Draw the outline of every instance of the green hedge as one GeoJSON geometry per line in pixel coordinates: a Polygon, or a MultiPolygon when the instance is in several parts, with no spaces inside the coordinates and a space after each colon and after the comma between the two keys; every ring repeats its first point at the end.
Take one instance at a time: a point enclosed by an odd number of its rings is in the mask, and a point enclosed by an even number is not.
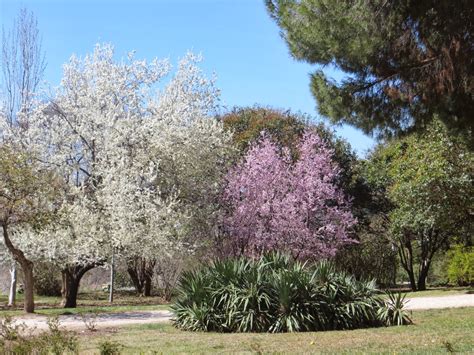
{"type": "Polygon", "coordinates": [[[242,258],[215,262],[201,269],[184,273],[179,282],[177,299],[172,306],[175,326],[184,330],[228,332],[281,332],[349,329],[396,324],[406,324],[411,322],[403,310],[403,298],[393,295],[387,304],[378,296],[374,281],[364,282],[358,281],[350,275],[336,271],[331,263],[324,261],[312,267],[300,262],[293,262],[289,257],[278,254],[270,254],[257,260],[242,258]]]}

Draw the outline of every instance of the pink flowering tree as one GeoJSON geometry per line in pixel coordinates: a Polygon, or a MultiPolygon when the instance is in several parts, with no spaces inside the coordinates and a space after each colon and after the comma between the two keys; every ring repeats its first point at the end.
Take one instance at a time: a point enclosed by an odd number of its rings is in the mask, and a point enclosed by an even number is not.
{"type": "Polygon", "coordinates": [[[225,221],[225,229],[230,237],[231,253],[256,256],[268,251],[280,250],[291,253],[295,258],[306,260],[333,256],[342,245],[354,242],[348,234],[356,222],[350,211],[350,206],[342,191],[336,185],[339,169],[332,159],[332,152],[317,134],[307,131],[298,146],[299,156],[297,161],[292,161],[289,150],[285,148],[281,149],[264,134],[260,141],[251,146],[241,163],[232,169],[227,176],[227,184],[224,194],[224,200],[229,208],[225,221]]]}

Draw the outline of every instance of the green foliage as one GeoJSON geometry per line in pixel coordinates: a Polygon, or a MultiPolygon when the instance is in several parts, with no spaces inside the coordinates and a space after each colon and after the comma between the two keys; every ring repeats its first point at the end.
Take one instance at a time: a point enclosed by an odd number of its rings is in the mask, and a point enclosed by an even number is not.
{"type": "Polygon", "coordinates": [[[375,279],[378,285],[386,287],[394,285],[396,281],[398,262],[397,252],[388,238],[384,235],[382,230],[380,233],[371,233],[370,228],[359,224],[358,237],[358,243],[347,246],[339,251],[335,259],[335,263],[338,269],[344,270],[352,274],[358,279],[375,279]]]}
{"type": "Polygon", "coordinates": [[[439,123],[435,122],[425,134],[412,136],[400,141],[394,142],[375,154],[373,159],[377,162],[372,168],[379,170],[373,174],[383,179],[382,183],[387,185],[388,197],[395,206],[391,215],[392,225],[395,232],[406,230],[423,230],[436,229],[454,235],[461,233],[469,235],[472,228],[472,219],[469,211],[474,202],[474,190],[472,182],[473,175],[474,157],[463,144],[450,138],[439,123]]]}
{"type": "MultiPolygon", "coordinates": [[[[178,288],[178,296],[172,307],[175,326],[184,330],[228,332],[286,332],[343,329],[351,329],[392,324],[391,318],[382,316],[381,310],[387,307],[378,295],[373,281],[358,281],[351,275],[336,271],[332,263],[323,261],[311,267],[305,263],[291,261],[289,257],[279,254],[269,254],[257,260],[242,258],[214,262],[209,266],[182,274],[178,288]]],[[[403,309],[403,305],[398,304],[398,309],[403,309]]],[[[392,314],[388,309],[387,314],[392,314]]]]}
{"type": "Polygon", "coordinates": [[[34,354],[43,355],[52,354],[56,355],[69,354],[77,354],[79,350],[78,338],[71,333],[60,329],[60,324],[57,317],[48,319],[48,331],[36,336],[32,334],[31,329],[29,331],[23,324],[15,324],[12,319],[7,317],[3,319],[0,325],[0,344],[3,348],[3,351],[8,354],[34,354]]]}
{"type": "Polygon", "coordinates": [[[56,266],[50,263],[46,262],[42,262],[38,263],[35,263],[35,293],[40,296],[61,296],[61,290],[60,269],[56,266]]]}
{"type": "Polygon", "coordinates": [[[347,195],[354,197],[354,207],[358,208],[366,202],[367,194],[366,188],[359,179],[356,169],[357,157],[347,142],[336,135],[333,130],[328,127],[323,123],[317,123],[308,116],[303,114],[271,108],[255,106],[251,107],[236,108],[220,117],[224,124],[225,129],[233,132],[233,140],[243,155],[250,145],[261,137],[262,132],[268,133],[279,146],[289,148],[292,153],[293,158],[296,158],[297,151],[296,146],[302,137],[304,131],[309,129],[317,133],[334,152],[333,158],[337,163],[341,170],[338,183],[343,188],[347,195]]]}
{"type": "Polygon", "coordinates": [[[449,262],[448,260],[448,274],[449,282],[461,286],[473,285],[474,281],[474,247],[464,247],[460,244],[456,244],[452,248],[448,253],[449,262]]]}
{"type": "Polygon", "coordinates": [[[312,75],[311,90],[318,103],[318,111],[335,122],[344,122],[357,126],[366,132],[377,133],[383,136],[391,136],[416,130],[423,131],[436,114],[452,130],[463,135],[472,142],[474,109],[472,92],[473,78],[472,66],[474,54],[472,27],[474,8],[469,0],[449,1],[389,1],[383,0],[361,1],[333,0],[265,0],[270,14],[279,26],[292,54],[296,59],[317,65],[319,69],[312,75]],[[330,65],[347,74],[342,80],[334,81],[320,68],[330,65]]]}
{"type": "Polygon", "coordinates": [[[10,341],[16,341],[21,338],[20,333],[24,330],[24,326],[20,323],[13,323],[13,317],[7,316],[0,320],[0,345],[5,345],[5,342],[10,341]]]}
{"type": "Polygon", "coordinates": [[[394,293],[388,290],[385,294],[388,296],[388,300],[385,305],[378,310],[378,316],[386,325],[391,326],[398,326],[405,325],[413,323],[404,308],[406,295],[399,293],[394,293]]]}
{"type": "Polygon", "coordinates": [[[99,351],[100,355],[118,355],[120,354],[123,347],[120,343],[112,341],[104,340],[99,345],[99,351]]]}
{"type": "Polygon", "coordinates": [[[447,286],[449,283],[448,273],[449,253],[444,250],[440,250],[440,252],[435,254],[432,260],[430,268],[430,272],[427,279],[427,283],[432,287],[440,287],[447,286]]]}
{"type": "Polygon", "coordinates": [[[220,118],[224,124],[224,128],[233,132],[233,141],[237,146],[241,152],[245,152],[251,143],[259,139],[263,131],[267,132],[280,145],[294,149],[299,140],[302,136],[305,128],[308,122],[308,118],[302,115],[294,114],[289,111],[285,111],[269,108],[259,107],[254,107],[235,108],[231,111],[225,114],[220,118]]]}
{"type": "Polygon", "coordinates": [[[0,147],[0,224],[14,224],[29,223],[35,227],[40,227],[50,221],[53,214],[53,208],[50,207],[59,193],[60,181],[53,173],[40,167],[35,157],[31,154],[22,150],[18,147],[2,144],[0,147]]]}
{"type": "Polygon", "coordinates": [[[374,151],[365,165],[365,175],[373,190],[378,191],[388,226],[389,236],[397,245],[401,263],[408,273],[413,289],[426,287],[425,280],[432,260],[438,251],[447,247],[455,236],[464,240],[469,239],[473,231],[472,207],[474,203],[474,190],[473,177],[474,155],[462,141],[449,136],[443,125],[438,121],[434,121],[425,132],[413,135],[400,140],[395,140],[380,146],[374,151]],[[419,264],[418,286],[415,285],[414,264],[419,264]]]}

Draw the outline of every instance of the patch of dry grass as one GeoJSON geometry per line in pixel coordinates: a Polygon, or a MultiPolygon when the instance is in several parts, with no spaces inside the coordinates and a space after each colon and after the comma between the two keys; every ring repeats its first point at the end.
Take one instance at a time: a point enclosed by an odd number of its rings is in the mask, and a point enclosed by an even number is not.
{"type": "Polygon", "coordinates": [[[466,287],[444,287],[442,288],[430,288],[424,291],[416,291],[418,292],[406,291],[404,292],[408,298],[421,297],[437,297],[457,295],[472,294],[474,293],[474,288],[466,287]]]}

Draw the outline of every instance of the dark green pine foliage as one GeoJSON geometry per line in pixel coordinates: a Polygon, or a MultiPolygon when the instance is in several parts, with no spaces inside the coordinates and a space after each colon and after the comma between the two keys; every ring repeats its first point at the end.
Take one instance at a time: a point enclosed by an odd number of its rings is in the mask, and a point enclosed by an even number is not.
{"type": "Polygon", "coordinates": [[[334,122],[346,122],[383,138],[423,129],[435,114],[455,133],[463,135],[472,141],[474,121],[474,82],[473,78],[474,66],[474,5],[472,0],[360,0],[266,0],[267,9],[279,26],[293,56],[297,59],[318,65],[319,70],[311,75],[311,89],[317,101],[320,113],[328,117],[334,122]],[[328,77],[322,70],[326,65],[346,73],[345,78],[337,82],[328,77]]]}

